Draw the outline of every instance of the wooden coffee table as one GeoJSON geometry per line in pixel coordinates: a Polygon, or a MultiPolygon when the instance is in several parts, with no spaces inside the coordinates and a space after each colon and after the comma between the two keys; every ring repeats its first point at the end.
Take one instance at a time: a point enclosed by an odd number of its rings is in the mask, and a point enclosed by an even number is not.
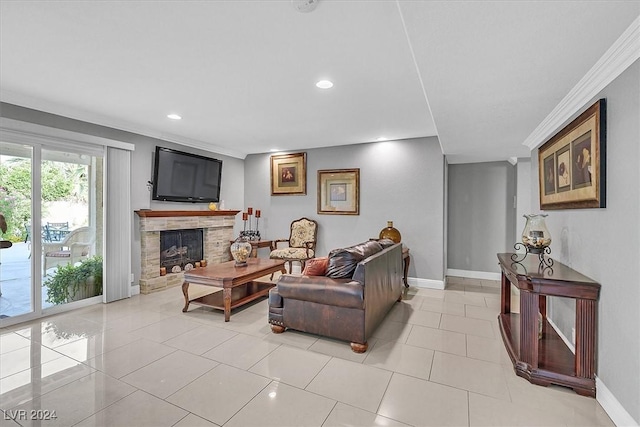
{"type": "Polygon", "coordinates": [[[248,258],[246,266],[236,267],[235,261],[231,261],[217,264],[210,264],[206,267],[190,270],[184,272],[184,281],[182,288],[185,300],[185,305],[182,311],[187,312],[190,303],[212,307],[224,311],[225,322],[229,322],[232,309],[243,305],[268,294],[270,288],[274,287],[274,283],[262,282],[255,282],[254,280],[266,275],[279,271],[285,273],[284,261],[271,259],[257,258],[248,258]],[[218,292],[190,300],[188,295],[189,283],[222,288],[222,292],[218,292]]]}

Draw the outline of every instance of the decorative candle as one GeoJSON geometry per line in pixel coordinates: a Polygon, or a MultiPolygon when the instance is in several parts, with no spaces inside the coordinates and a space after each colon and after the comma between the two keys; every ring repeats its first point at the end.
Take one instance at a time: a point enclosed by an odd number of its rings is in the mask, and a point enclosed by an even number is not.
{"type": "Polygon", "coordinates": [[[246,221],[248,219],[248,215],[247,212],[243,212],[242,217],[243,221],[246,221]]]}
{"type": "Polygon", "coordinates": [[[195,268],[199,268],[201,267],[201,263],[199,262],[195,262],[195,268]]]}
{"type": "Polygon", "coordinates": [[[248,207],[247,211],[248,213],[248,215],[252,215],[253,213],[253,209],[252,207],[248,207]]]}
{"type": "Polygon", "coordinates": [[[166,274],[166,267],[160,267],[160,274],[161,276],[165,276],[166,274]]]}
{"type": "Polygon", "coordinates": [[[200,261],[200,263],[202,267],[206,267],[207,265],[207,260],[204,260],[204,259],[200,261]]]}
{"type": "Polygon", "coordinates": [[[256,210],[255,216],[256,218],[260,218],[261,214],[261,211],[260,210],[256,210]]]}

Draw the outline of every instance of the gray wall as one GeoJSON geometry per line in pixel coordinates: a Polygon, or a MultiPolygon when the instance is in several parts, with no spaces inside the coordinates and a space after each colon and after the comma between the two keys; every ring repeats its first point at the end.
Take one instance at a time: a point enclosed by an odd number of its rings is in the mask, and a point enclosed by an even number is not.
{"type": "MultiPolygon", "coordinates": [[[[146,209],[183,210],[196,210],[207,209],[207,204],[198,204],[152,201],[150,192],[146,183],[152,179],[153,153],[156,145],[172,148],[218,158],[223,161],[221,192],[221,199],[225,200],[226,209],[242,209],[244,181],[244,161],[234,158],[183,146],[162,140],[69,118],[1,102],[0,107],[0,116],[7,118],[41,125],[110,139],[135,144],[135,150],[131,155],[131,204],[132,210],[146,209]]],[[[134,275],[134,284],[137,284],[140,276],[140,242],[138,218],[132,211],[133,236],[132,235],[132,271],[134,275]]]]}
{"type": "Polygon", "coordinates": [[[516,225],[514,199],[516,192],[516,168],[507,162],[487,162],[489,163],[453,164],[448,166],[448,210],[447,263],[448,269],[499,273],[496,253],[512,251],[516,236],[515,229],[516,225]]]}
{"type": "Polygon", "coordinates": [[[516,217],[515,242],[521,242],[521,234],[524,229],[526,222],[524,215],[534,213],[531,210],[531,158],[519,158],[516,166],[517,180],[517,198],[516,217]]]}
{"type": "MultiPolygon", "coordinates": [[[[640,193],[640,174],[638,166],[640,162],[640,62],[634,64],[585,106],[584,110],[599,98],[607,98],[607,174],[606,179],[607,197],[606,208],[548,211],[547,225],[552,235],[552,257],[599,282],[602,286],[599,303],[598,334],[598,376],[636,422],[640,423],[640,193]]],[[[553,301],[553,316],[567,337],[571,337],[569,328],[575,324],[572,303],[557,304],[553,301]]],[[[538,209],[537,150],[531,153],[532,205],[538,209]]]]}
{"type": "MultiPolygon", "coordinates": [[[[208,204],[196,203],[166,202],[151,200],[151,191],[146,183],[153,179],[153,168],[154,152],[156,145],[175,149],[216,158],[222,160],[221,197],[225,204],[225,210],[241,210],[243,205],[244,173],[244,161],[239,159],[180,145],[165,141],[151,138],[144,138],[135,142],[136,148],[132,155],[131,192],[133,211],[142,209],[165,210],[208,210],[208,204]]],[[[137,284],[140,277],[141,259],[140,235],[138,218],[135,214],[133,220],[132,257],[132,271],[134,275],[134,284],[137,284]]],[[[237,214],[236,219],[236,234],[239,230],[241,215],[237,214]]]]}
{"type": "Polygon", "coordinates": [[[333,248],[348,246],[376,237],[386,225],[387,220],[392,220],[395,226],[402,234],[402,242],[409,247],[412,257],[409,276],[425,279],[443,280],[444,210],[443,204],[444,172],[444,158],[436,137],[305,150],[307,154],[307,194],[295,196],[270,196],[270,154],[250,155],[245,159],[245,205],[262,210],[260,229],[262,235],[270,239],[287,238],[291,220],[306,216],[319,222],[317,253],[324,256],[333,248]],[[360,215],[317,215],[317,170],[322,169],[345,169],[360,168],[360,215]]]}

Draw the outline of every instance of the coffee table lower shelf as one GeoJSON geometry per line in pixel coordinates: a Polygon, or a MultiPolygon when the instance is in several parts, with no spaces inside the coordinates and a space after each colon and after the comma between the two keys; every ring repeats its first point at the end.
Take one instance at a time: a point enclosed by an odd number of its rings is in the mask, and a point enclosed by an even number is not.
{"type": "MultiPolygon", "coordinates": [[[[269,290],[276,285],[272,283],[255,282],[252,282],[231,288],[231,302],[230,309],[233,309],[242,306],[259,298],[268,296],[269,290]]],[[[197,298],[189,300],[189,304],[193,304],[210,307],[224,311],[223,290],[197,298]]],[[[183,311],[186,311],[187,306],[183,311]]]]}

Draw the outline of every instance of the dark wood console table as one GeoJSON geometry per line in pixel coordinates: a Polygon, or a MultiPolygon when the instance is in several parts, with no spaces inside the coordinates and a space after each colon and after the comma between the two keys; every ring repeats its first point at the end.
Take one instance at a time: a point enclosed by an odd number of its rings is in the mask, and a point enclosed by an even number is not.
{"type": "Polygon", "coordinates": [[[537,255],[530,255],[518,263],[511,261],[511,253],[500,253],[498,259],[502,271],[501,280],[501,312],[498,317],[501,334],[517,375],[525,378],[532,383],[545,386],[554,384],[571,387],[577,394],[595,397],[597,305],[600,289],[600,284],[556,261],[552,268],[540,269],[537,255]],[[546,296],[573,298],[576,302],[575,325],[575,356],[553,328],[549,325],[546,315],[546,296]],[[520,290],[520,314],[511,312],[511,283],[520,290]],[[542,337],[538,339],[538,312],[542,317],[542,337]]]}

